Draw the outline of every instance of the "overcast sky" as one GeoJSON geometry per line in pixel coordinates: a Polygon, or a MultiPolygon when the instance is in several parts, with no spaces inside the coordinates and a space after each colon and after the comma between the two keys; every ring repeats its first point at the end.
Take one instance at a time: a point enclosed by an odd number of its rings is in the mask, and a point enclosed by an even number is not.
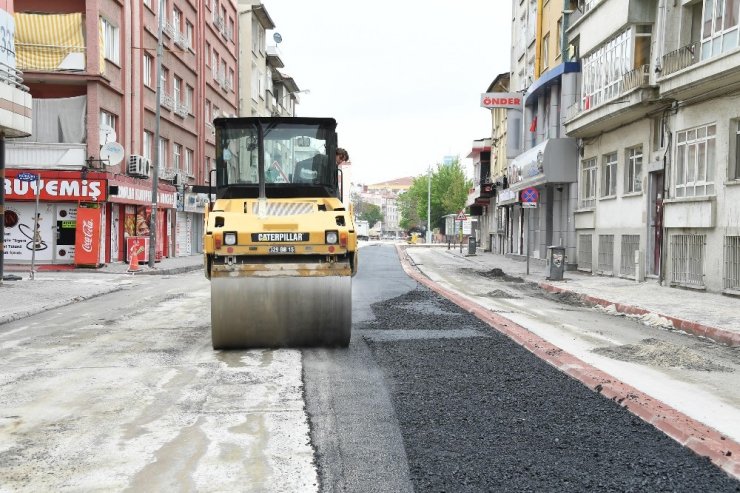
{"type": "Polygon", "coordinates": [[[278,31],[282,38],[279,48],[285,72],[293,77],[301,90],[309,90],[310,94],[300,94],[299,116],[332,117],[338,121],[339,145],[347,149],[353,164],[353,182],[368,184],[425,173],[429,165],[439,163],[448,155],[459,155],[469,169],[470,160],[466,159],[474,140],[487,137],[491,132],[490,112],[480,107],[480,96],[499,73],[509,72],[511,9],[510,0],[377,0],[369,3],[346,0],[262,0],[277,28],[267,33],[267,45],[274,45],[273,34],[278,31]]]}

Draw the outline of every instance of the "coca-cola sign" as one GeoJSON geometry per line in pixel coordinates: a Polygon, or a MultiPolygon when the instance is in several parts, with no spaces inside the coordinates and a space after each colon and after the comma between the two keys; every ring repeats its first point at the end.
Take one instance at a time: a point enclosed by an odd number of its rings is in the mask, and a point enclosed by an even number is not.
{"type": "Polygon", "coordinates": [[[75,264],[80,265],[95,266],[99,265],[100,242],[102,209],[98,208],[84,207],[79,207],[77,211],[75,245],[75,264]]]}
{"type": "Polygon", "coordinates": [[[91,253],[93,249],[94,223],[93,219],[87,219],[82,222],[82,233],[83,235],[82,248],[86,253],[91,253]]]}

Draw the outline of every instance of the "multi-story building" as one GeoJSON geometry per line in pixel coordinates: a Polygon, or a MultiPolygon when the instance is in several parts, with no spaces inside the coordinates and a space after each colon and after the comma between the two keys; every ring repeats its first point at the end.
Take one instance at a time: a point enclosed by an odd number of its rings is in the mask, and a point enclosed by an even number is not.
{"type": "Polygon", "coordinates": [[[511,255],[529,255],[536,259],[545,259],[549,245],[565,246],[568,263],[574,264],[576,253],[575,231],[570,218],[575,210],[577,169],[577,148],[575,139],[566,136],[561,116],[564,109],[570,107],[575,100],[579,65],[570,61],[563,35],[563,3],[535,1],[521,2],[514,0],[512,35],[512,67],[510,87],[523,94],[522,118],[508,117],[507,173],[506,188],[499,193],[499,205],[506,208],[502,221],[507,237],[504,250],[511,255]]]}
{"type": "Polygon", "coordinates": [[[405,177],[369,185],[358,185],[353,189],[361,201],[376,205],[380,208],[383,216],[383,221],[381,225],[381,234],[396,237],[401,235],[402,231],[399,225],[400,219],[400,215],[397,202],[398,196],[409,189],[413,182],[413,177],[405,177]]]}
{"type": "Polygon", "coordinates": [[[579,193],[575,224],[578,236],[578,269],[609,275],[653,277],[670,285],[736,294],[740,293],[740,176],[738,153],[740,111],[736,102],[740,96],[739,2],[683,2],[603,0],[586,2],[574,13],[568,36],[581,55],[582,73],[579,98],[567,114],[566,130],[580,141],[579,193]]]}
{"type": "MultiPolygon", "coordinates": [[[[83,263],[92,265],[125,260],[127,239],[148,237],[152,199],[152,169],[158,170],[156,256],[171,256],[196,252],[199,248],[204,198],[189,192],[189,185],[206,184],[215,154],[211,121],[214,116],[237,114],[237,67],[236,4],[230,0],[165,0],[124,3],[95,0],[82,4],[21,0],[16,3],[15,38],[18,65],[26,74],[26,83],[34,99],[32,136],[7,147],[7,163],[12,172],[35,171],[42,177],[40,240],[45,248],[36,251],[36,260],[43,263],[83,263]],[[75,241],[84,225],[92,225],[94,252],[83,260],[75,241]],[[161,76],[157,78],[160,21],[162,49],[161,76]],[[162,94],[157,102],[157,84],[162,94]]],[[[19,208],[27,208],[31,195],[21,184],[9,195],[19,208]]],[[[13,260],[24,263],[31,257],[25,250],[13,260]]]]}
{"type": "Polygon", "coordinates": [[[274,45],[267,45],[268,30],[274,30],[276,26],[261,0],[239,0],[239,31],[241,51],[239,56],[240,72],[240,97],[239,112],[240,116],[294,116],[299,93],[306,92],[299,89],[293,78],[283,72],[284,66],[278,46],[282,39],[279,33],[273,33],[274,45]]]}
{"type": "MultiPolygon", "coordinates": [[[[14,49],[3,49],[0,53],[0,212],[3,220],[0,224],[0,285],[3,278],[3,266],[6,258],[11,260],[35,244],[34,231],[34,211],[27,207],[6,207],[6,190],[12,191],[15,186],[30,186],[31,182],[15,182],[15,175],[10,173],[6,179],[5,160],[5,147],[6,137],[14,138],[28,136],[32,130],[32,100],[28,89],[23,83],[23,75],[16,67],[16,55],[14,49]]],[[[4,0],[0,4],[0,28],[6,33],[10,33],[11,41],[15,30],[14,11],[14,1],[4,0]]]]}

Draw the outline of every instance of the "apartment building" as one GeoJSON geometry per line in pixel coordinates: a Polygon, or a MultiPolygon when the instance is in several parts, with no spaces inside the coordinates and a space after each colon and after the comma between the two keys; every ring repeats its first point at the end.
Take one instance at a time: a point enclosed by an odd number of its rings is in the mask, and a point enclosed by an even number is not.
{"type": "MultiPolygon", "coordinates": [[[[236,80],[237,67],[236,4],[231,1],[203,0],[145,0],[131,3],[114,0],[94,0],[87,2],[51,2],[47,0],[21,0],[16,2],[15,37],[17,62],[34,99],[32,136],[7,146],[7,164],[12,177],[29,170],[42,176],[39,240],[45,247],[36,251],[37,263],[94,265],[125,260],[131,241],[148,241],[152,196],[152,169],[158,168],[156,253],[157,257],[196,253],[200,247],[202,215],[207,198],[189,192],[190,185],[206,183],[216,153],[211,121],[215,115],[236,114],[238,99],[236,80]],[[92,225],[94,252],[83,258],[74,244],[82,225],[92,225]],[[157,80],[157,50],[160,33],[162,45],[161,74],[157,80]],[[162,93],[157,101],[157,85],[162,93]]],[[[27,209],[33,197],[30,189],[14,178],[9,199],[17,209],[27,209]]],[[[14,257],[19,264],[30,260],[30,250],[14,257]]]]}
{"type": "Polygon", "coordinates": [[[307,91],[301,91],[293,78],[284,71],[284,65],[279,48],[282,36],[276,31],[271,34],[267,31],[275,30],[276,26],[261,0],[239,0],[239,32],[241,49],[239,53],[240,77],[240,93],[239,116],[295,116],[296,106],[299,102],[299,94],[307,91]]]}
{"type": "Polygon", "coordinates": [[[521,117],[511,115],[507,122],[507,184],[499,193],[498,207],[503,207],[502,228],[506,237],[503,250],[509,255],[516,256],[528,255],[536,259],[545,259],[550,245],[565,246],[568,263],[574,264],[576,253],[575,231],[570,219],[575,209],[577,186],[577,142],[566,134],[561,115],[575,101],[580,65],[574,62],[565,47],[563,25],[565,18],[562,2],[527,0],[514,0],[512,34],[512,68],[509,86],[522,95],[521,117]]]}
{"type": "MultiPolygon", "coordinates": [[[[6,190],[12,190],[14,185],[14,177],[11,173],[6,174],[4,154],[5,155],[6,137],[16,138],[30,135],[32,130],[32,100],[28,89],[23,82],[23,74],[17,68],[15,50],[3,49],[0,53],[0,181],[0,213],[3,217],[0,227],[0,283],[2,283],[2,268],[5,262],[21,255],[29,246],[33,247],[36,242],[33,234],[34,214],[30,208],[20,208],[15,205],[6,204],[6,190]]],[[[0,4],[0,29],[7,33],[15,32],[14,5],[13,0],[2,0],[0,4]]]]}
{"type": "Polygon", "coordinates": [[[607,275],[653,277],[669,285],[735,294],[740,293],[740,160],[738,156],[740,109],[740,52],[738,39],[740,2],[684,2],[605,0],[580,3],[567,34],[581,54],[582,76],[578,101],[567,114],[566,131],[580,141],[579,192],[575,223],[578,236],[578,269],[607,275]]]}

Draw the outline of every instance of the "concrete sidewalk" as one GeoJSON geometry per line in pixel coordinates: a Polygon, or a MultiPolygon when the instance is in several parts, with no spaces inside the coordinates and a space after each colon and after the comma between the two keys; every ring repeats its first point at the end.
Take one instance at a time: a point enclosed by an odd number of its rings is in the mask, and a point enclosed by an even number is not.
{"type": "MultiPolygon", "coordinates": [[[[494,253],[478,251],[473,255],[467,255],[467,249],[452,248],[431,246],[441,254],[463,257],[474,268],[485,271],[500,269],[507,275],[519,277],[528,282],[536,283],[543,289],[553,292],[572,293],[588,303],[604,307],[605,311],[618,315],[639,317],[652,324],[671,326],[676,329],[732,346],[740,346],[740,298],[707,292],[661,286],[654,278],[638,283],[632,280],[617,277],[593,275],[578,271],[565,272],[563,281],[547,281],[547,269],[539,262],[531,262],[528,275],[526,262],[494,253]]],[[[424,246],[409,246],[406,248],[424,248],[424,246]]]]}
{"type": "Polygon", "coordinates": [[[70,266],[44,266],[34,274],[34,279],[30,280],[30,266],[21,265],[4,266],[4,279],[0,287],[0,324],[16,320],[51,309],[119,290],[132,283],[135,277],[141,275],[171,275],[203,269],[203,256],[199,254],[185,257],[166,258],[156,263],[154,269],[145,264],[140,265],[138,273],[128,273],[129,266],[125,263],[111,263],[98,268],[70,268],[70,266]]]}

